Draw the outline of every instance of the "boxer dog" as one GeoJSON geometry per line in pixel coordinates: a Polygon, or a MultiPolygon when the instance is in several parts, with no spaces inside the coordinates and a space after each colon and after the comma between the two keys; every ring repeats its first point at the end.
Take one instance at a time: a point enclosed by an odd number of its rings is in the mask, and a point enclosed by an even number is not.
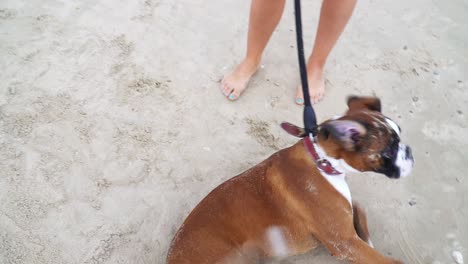
{"type": "Polygon", "coordinates": [[[345,171],[361,172],[370,171],[382,174],[393,179],[407,176],[413,167],[413,158],[409,147],[400,143],[400,128],[390,119],[382,114],[380,99],[372,97],[354,97],[347,98],[348,109],[343,116],[325,121],[319,125],[316,138],[312,138],[301,128],[285,123],[281,124],[288,132],[302,138],[293,146],[280,150],[256,166],[221,184],[211,192],[197,205],[184,222],[174,237],[167,256],[167,264],[256,263],[261,260],[304,253],[313,249],[321,243],[336,257],[351,263],[370,264],[403,263],[381,254],[375,250],[369,237],[366,216],[363,210],[352,202],[349,188],[345,180],[345,171]]]}

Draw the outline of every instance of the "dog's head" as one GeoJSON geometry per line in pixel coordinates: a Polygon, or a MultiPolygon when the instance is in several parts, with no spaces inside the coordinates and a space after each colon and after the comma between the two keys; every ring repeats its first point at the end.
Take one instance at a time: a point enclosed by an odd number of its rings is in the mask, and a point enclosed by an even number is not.
{"type": "MultiPolygon", "coordinates": [[[[412,169],[414,161],[410,147],[401,143],[400,140],[401,129],[394,121],[382,114],[380,100],[375,97],[362,97],[352,96],[347,99],[348,109],[344,115],[339,117],[328,120],[318,125],[317,143],[323,148],[327,155],[336,159],[341,159],[354,169],[358,171],[371,171],[384,174],[390,178],[399,178],[409,175],[412,169]]],[[[304,130],[295,126],[283,126],[289,133],[301,137],[307,136],[304,130]]]]}
{"type": "Polygon", "coordinates": [[[352,96],[347,99],[348,110],[343,116],[328,120],[319,125],[317,138],[317,142],[324,148],[328,155],[338,159],[342,159],[353,168],[359,171],[371,171],[384,174],[390,178],[398,178],[406,176],[411,172],[414,162],[410,146],[402,144],[400,139],[401,131],[400,127],[392,120],[382,114],[380,100],[375,97],[360,97],[352,96]]]}

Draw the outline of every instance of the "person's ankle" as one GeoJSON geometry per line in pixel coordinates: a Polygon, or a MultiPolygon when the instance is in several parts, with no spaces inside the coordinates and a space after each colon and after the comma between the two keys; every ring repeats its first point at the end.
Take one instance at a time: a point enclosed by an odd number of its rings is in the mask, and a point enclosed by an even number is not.
{"type": "Polygon", "coordinates": [[[319,71],[323,72],[325,65],[325,61],[316,59],[310,58],[307,64],[307,68],[309,69],[313,69],[315,71],[319,71]]]}
{"type": "Polygon", "coordinates": [[[251,57],[247,57],[241,62],[244,64],[251,67],[256,67],[260,64],[261,58],[251,57]]]}

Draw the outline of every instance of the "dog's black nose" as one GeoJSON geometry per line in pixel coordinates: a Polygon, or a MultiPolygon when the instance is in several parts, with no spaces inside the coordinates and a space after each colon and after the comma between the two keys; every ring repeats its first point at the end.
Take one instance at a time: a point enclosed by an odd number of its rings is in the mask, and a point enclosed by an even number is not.
{"type": "Polygon", "coordinates": [[[405,154],[406,158],[406,159],[410,159],[413,160],[413,157],[411,148],[408,146],[406,146],[405,154]]]}

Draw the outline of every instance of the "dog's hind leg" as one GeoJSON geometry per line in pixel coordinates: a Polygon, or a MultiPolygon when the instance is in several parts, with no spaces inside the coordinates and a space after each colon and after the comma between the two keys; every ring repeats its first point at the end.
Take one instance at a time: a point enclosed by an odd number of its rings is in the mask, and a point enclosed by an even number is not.
{"type": "Polygon", "coordinates": [[[368,229],[367,222],[367,217],[365,212],[358,204],[354,203],[353,204],[353,222],[356,232],[360,238],[368,244],[373,248],[374,247],[371,241],[368,229]]]}

